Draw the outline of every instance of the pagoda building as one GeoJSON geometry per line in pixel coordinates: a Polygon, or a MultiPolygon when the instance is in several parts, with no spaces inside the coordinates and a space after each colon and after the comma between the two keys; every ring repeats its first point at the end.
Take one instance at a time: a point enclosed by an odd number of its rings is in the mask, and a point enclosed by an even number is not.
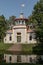
{"type": "Polygon", "coordinates": [[[28,22],[28,18],[24,17],[23,13],[20,13],[20,14],[19,18],[17,18],[14,20],[15,24],[12,28],[12,29],[6,31],[6,36],[4,38],[4,43],[16,44],[20,43],[18,44],[24,44],[28,43],[28,44],[32,43],[36,43],[35,34],[34,30],[33,29],[31,24],[27,26],[26,23],[28,22]]]}

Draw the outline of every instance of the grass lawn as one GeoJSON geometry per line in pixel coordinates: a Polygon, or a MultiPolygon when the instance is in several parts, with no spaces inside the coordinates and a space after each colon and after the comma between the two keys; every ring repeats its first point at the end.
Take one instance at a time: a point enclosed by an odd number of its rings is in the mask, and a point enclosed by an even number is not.
{"type": "Polygon", "coordinates": [[[0,50],[5,50],[9,48],[12,44],[8,44],[0,43],[0,50]]]}
{"type": "Polygon", "coordinates": [[[4,53],[11,45],[12,47],[12,44],[5,44],[1,42],[0,43],[0,53],[4,53]]]}
{"type": "MultiPolygon", "coordinates": [[[[23,44],[21,45],[22,47],[22,53],[20,54],[32,54],[33,48],[34,45],[35,47],[35,44],[23,44]]],[[[14,44],[8,44],[0,43],[0,53],[4,53],[8,51],[6,50],[14,44]]],[[[9,51],[8,53],[10,53],[9,51]]]]}
{"type": "Polygon", "coordinates": [[[26,44],[24,45],[23,43],[22,47],[23,51],[32,51],[32,49],[34,45],[32,44],[26,44]]]}
{"type": "Polygon", "coordinates": [[[33,48],[36,44],[23,44],[22,46],[22,50],[23,52],[27,52],[27,54],[30,53],[28,54],[32,54],[33,48]]]}

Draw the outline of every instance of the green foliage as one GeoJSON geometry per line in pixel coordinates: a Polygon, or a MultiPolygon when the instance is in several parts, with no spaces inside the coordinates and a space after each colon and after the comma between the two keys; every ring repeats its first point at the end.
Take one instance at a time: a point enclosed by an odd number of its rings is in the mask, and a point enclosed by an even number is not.
{"type": "Polygon", "coordinates": [[[15,21],[14,21],[16,17],[17,16],[10,16],[9,19],[5,20],[7,21],[8,29],[12,29],[13,25],[15,25],[15,21]]]}
{"type": "Polygon", "coordinates": [[[2,53],[3,54],[8,51],[6,50],[13,45],[11,44],[5,44],[2,42],[0,42],[0,55],[2,53]]]}
{"type": "Polygon", "coordinates": [[[11,45],[9,44],[0,43],[0,50],[5,50],[9,48],[12,44],[11,45]]]}
{"type": "MultiPolygon", "coordinates": [[[[29,54],[33,54],[33,47],[37,45],[35,44],[21,44],[22,48],[20,55],[21,54],[25,54],[25,55],[29,54]]],[[[7,50],[7,48],[8,50],[10,46],[11,48],[13,44],[8,44],[0,43],[0,55],[2,52],[2,54],[6,53],[11,54],[9,53],[13,54],[13,53],[7,50]]]]}
{"type": "Polygon", "coordinates": [[[37,21],[38,23],[42,23],[43,21],[43,3],[42,5],[43,2],[40,2],[40,1],[34,6],[34,10],[33,13],[34,17],[37,21]]]}
{"type": "Polygon", "coordinates": [[[37,45],[35,44],[23,44],[22,47],[22,54],[28,55],[29,54],[33,54],[33,47],[37,45]]]}
{"type": "Polygon", "coordinates": [[[31,16],[29,18],[29,23],[31,23],[35,26],[36,36],[37,41],[43,43],[43,1],[41,0],[37,2],[37,3],[34,7],[34,9],[31,16]]]}
{"type": "Polygon", "coordinates": [[[15,21],[16,16],[10,16],[9,19],[10,26],[11,24],[15,25],[14,19],[15,21]]]}
{"type": "Polygon", "coordinates": [[[39,44],[34,47],[33,48],[33,53],[39,55],[43,55],[43,45],[39,44]]]}
{"type": "Polygon", "coordinates": [[[32,15],[28,17],[28,21],[30,22],[27,23],[31,24],[31,23],[35,25],[37,24],[37,22],[35,18],[34,19],[34,15],[32,15]]]}
{"type": "Polygon", "coordinates": [[[36,30],[37,37],[39,41],[39,42],[43,43],[43,1],[40,1],[35,5],[33,14],[35,19],[37,20],[38,24],[36,30]]]}
{"type": "Polygon", "coordinates": [[[5,35],[5,32],[7,27],[6,24],[7,26],[5,19],[6,18],[2,15],[1,17],[0,15],[0,42],[2,39],[2,42],[5,35]]]}
{"type": "Polygon", "coordinates": [[[36,39],[38,43],[41,42],[39,43],[43,43],[43,0],[38,1],[37,3],[34,7],[34,9],[31,16],[27,19],[29,19],[29,23],[32,23],[35,27],[36,35],[36,39]]]}
{"type": "Polygon", "coordinates": [[[37,21],[37,25],[35,29],[36,33],[36,37],[37,43],[38,43],[36,47],[33,47],[33,50],[35,54],[43,54],[43,1],[41,0],[38,2],[37,3],[34,7],[33,15],[35,20],[37,21]]]}
{"type": "Polygon", "coordinates": [[[23,44],[22,46],[22,50],[25,51],[32,52],[32,47],[34,47],[34,44],[23,44]]]}

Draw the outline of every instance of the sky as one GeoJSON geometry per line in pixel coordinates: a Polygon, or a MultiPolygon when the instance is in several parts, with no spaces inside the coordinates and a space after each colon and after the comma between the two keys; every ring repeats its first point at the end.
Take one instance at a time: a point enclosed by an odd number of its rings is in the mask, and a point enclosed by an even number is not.
{"type": "Polygon", "coordinates": [[[13,15],[17,17],[19,17],[20,13],[23,12],[25,17],[27,17],[31,15],[35,4],[36,4],[38,0],[0,0],[0,15],[2,15],[3,14],[6,18],[7,19],[11,16],[13,15]]]}

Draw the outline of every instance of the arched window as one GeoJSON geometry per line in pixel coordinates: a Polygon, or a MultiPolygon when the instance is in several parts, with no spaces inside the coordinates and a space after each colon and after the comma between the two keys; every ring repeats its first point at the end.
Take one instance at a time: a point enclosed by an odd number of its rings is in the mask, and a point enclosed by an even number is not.
{"type": "Polygon", "coordinates": [[[9,38],[10,42],[12,39],[11,35],[9,38]]]}

